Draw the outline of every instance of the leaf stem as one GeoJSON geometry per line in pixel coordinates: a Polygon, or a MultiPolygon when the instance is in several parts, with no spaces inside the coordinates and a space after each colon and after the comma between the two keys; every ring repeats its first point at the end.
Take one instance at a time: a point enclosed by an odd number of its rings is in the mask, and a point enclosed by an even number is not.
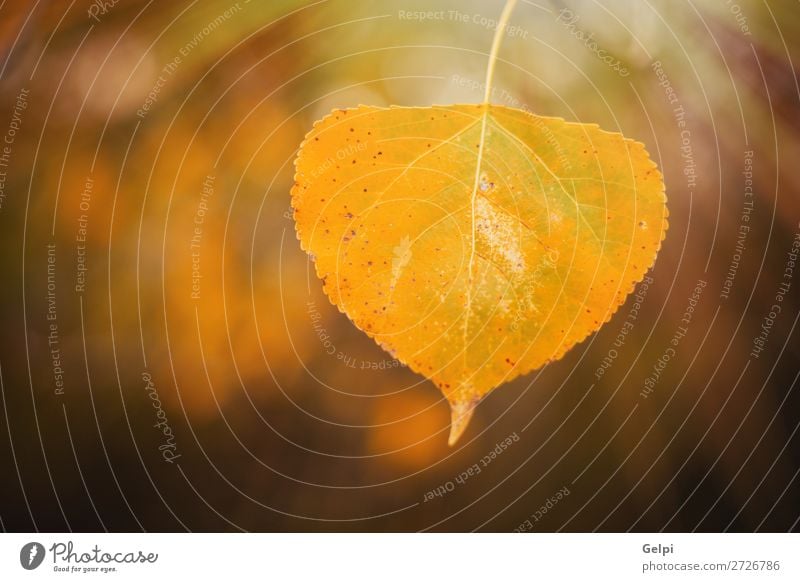
{"type": "MultiPolygon", "coordinates": [[[[469,325],[472,312],[472,287],[475,281],[476,231],[476,201],[480,184],[489,113],[492,80],[499,47],[512,11],[517,0],[507,0],[500,17],[494,36],[487,69],[485,94],[482,113],[480,139],[477,156],[474,181],[470,198],[471,214],[471,246],[465,295],[465,307],[462,342],[463,344],[462,355],[464,370],[468,370],[467,352],[471,342],[469,325]]],[[[470,386],[462,385],[458,387],[460,392],[450,403],[452,414],[449,444],[454,445],[467,427],[477,400],[470,386]]]]}
{"type": "Polygon", "coordinates": [[[484,103],[488,105],[490,102],[495,65],[503,36],[511,14],[516,4],[517,0],[507,0],[500,17],[498,23],[493,40],[488,63],[486,77],[484,103]]]}

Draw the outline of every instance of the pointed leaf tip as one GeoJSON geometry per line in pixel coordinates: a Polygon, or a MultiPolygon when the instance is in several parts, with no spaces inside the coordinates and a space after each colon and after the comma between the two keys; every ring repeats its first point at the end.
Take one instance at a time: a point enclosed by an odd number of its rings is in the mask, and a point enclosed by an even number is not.
{"type": "Polygon", "coordinates": [[[447,445],[451,446],[455,445],[469,424],[478,401],[478,399],[469,400],[449,401],[451,409],[451,421],[450,432],[447,445]]]}

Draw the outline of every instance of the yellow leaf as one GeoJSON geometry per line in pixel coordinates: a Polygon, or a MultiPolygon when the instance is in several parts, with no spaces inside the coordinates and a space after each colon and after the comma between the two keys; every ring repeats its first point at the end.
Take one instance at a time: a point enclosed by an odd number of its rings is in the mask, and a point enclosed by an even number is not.
{"type": "Polygon", "coordinates": [[[363,107],[335,111],[315,124],[298,153],[292,199],[298,237],[314,262],[330,301],[393,356],[435,382],[450,402],[452,411],[451,444],[462,433],[478,400],[500,384],[558,359],[609,319],[653,263],[668,225],[662,177],[641,144],[589,124],[571,123],[507,107],[483,104],[423,107],[363,107]]]}

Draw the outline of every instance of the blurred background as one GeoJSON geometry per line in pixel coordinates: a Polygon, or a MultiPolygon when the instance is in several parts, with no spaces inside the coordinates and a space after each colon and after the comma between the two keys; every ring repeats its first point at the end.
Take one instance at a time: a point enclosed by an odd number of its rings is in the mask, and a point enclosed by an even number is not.
{"type": "Polygon", "coordinates": [[[329,304],[295,236],[288,202],[296,150],[312,123],[335,107],[479,103],[494,27],[502,1],[201,1],[158,3],[143,0],[47,2],[4,1],[0,6],[0,352],[2,497],[0,523],[5,531],[420,531],[784,531],[797,528],[800,515],[799,273],[795,262],[800,230],[800,108],[797,72],[800,7],[796,2],[520,0],[504,33],[492,101],[574,121],[593,122],[644,143],[665,174],[671,226],[650,278],[606,326],[562,360],[495,390],[478,408],[470,428],[456,447],[448,448],[449,408],[434,385],[393,360],[329,304]]]}

